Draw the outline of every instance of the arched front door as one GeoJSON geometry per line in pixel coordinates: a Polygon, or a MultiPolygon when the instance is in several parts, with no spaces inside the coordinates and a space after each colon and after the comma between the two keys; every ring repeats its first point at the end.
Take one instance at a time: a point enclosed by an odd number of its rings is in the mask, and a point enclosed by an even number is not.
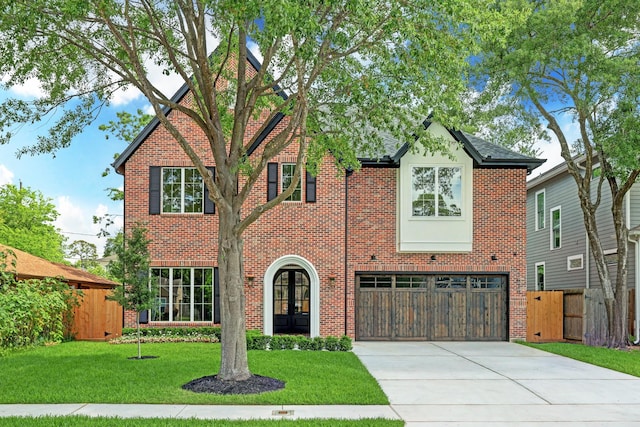
{"type": "Polygon", "coordinates": [[[306,271],[298,268],[284,268],[277,271],[273,283],[273,310],[274,316],[273,327],[273,333],[291,333],[308,335],[310,331],[310,280],[306,271]]]}

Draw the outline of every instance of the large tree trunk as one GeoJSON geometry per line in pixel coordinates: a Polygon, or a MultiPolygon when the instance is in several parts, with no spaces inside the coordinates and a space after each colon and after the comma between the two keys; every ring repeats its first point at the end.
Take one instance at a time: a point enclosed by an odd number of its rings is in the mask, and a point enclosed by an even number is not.
{"type": "Polygon", "coordinates": [[[607,343],[609,347],[619,348],[626,347],[628,343],[628,327],[627,323],[628,311],[628,295],[627,282],[628,272],[627,268],[628,250],[628,230],[625,221],[623,205],[624,197],[613,197],[612,205],[611,209],[616,233],[617,253],[617,271],[615,287],[615,298],[606,305],[608,317],[608,323],[610,335],[607,343]]]}
{"type": "Polygon", "coordinates": [[[218,377],[223,380],[243,381],[248,379],[251,375],[248,365],[246,341],[245,308],[243,253],[243,244],[241,236],[234,232],[239,221],[239,215],[219,208],[219,243],[218,264],[220,283],[221,332],[221,363],[218,377]]]}

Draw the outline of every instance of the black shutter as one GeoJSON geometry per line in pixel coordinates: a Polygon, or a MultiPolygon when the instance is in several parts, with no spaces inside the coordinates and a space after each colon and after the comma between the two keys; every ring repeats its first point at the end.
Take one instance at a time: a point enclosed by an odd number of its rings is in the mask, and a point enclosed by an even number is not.
{"type": "Polygon", "coordinates": [[[268,183],[267,194],[267,202],[277,197],[278,191],[278,163],[268,163],[267,168],[267,179],[268,183]]]}
{"type": "Polygon", "coordinates": [[[149,214],[153,215],[160,214],[161,208],[161,202],[160,198],[161,188],[161,167],[153,166],[150,167],[149,184],[149,214]]]}
{"type": "Polygon", "coordinates": [[[214,323],[221,323],[220,308],[220,293],[219,276],[219,272],[217,267],[215,267],[214,270],[214,319],[214,323]]]}
{"type": "Polygon", "coordinates": [[[306,202],[310,202],[311,203],[316,202],[316,177],[312,176],[307,170],[306,175],[306,202]]]}
{"type": "MultiPolygon", "coordinates": [[[[204,213],[207,214],[214,214],[215,212],[215,206],[214,202],[209,199],[209,191],[206,185],[204,187],[204,213]]],[[[207,168],[212,174],[212,176],[215,182],[215,167],[207,167],[207,168]]]]}
{"type": "Polygon", "coordinates": [[[148,324],[149,322],[149,314],[150,310],[144,310],[139,313],[139,318],[140,324],[148,324]]]}

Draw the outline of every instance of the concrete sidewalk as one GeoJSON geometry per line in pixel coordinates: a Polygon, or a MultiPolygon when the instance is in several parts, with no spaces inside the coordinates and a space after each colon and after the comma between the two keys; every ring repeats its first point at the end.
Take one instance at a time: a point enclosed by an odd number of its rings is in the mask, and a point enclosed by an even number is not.
{"type": "Polygon", "coordinates": [[[75,415],[129,418],[226,419],[313,419],[317,418],[322,419],[332,418],[343,419],[382,418],[395,419],[400,419],[390,406],[383,405],[363,406],[337,405],[319,405],[315,406],[295,405],[236,406],[224,405],[195,405],[109,404],[0,404],[0,417],[15,416],[22,416],[35,417],[47,415],[63,416],[70,415],[75,415]]]}
{"type": "Polygon", "coordinates": [[[369,342],[356,342],[354,350],[375,378],[389,398],[392,409],[410,426],[462,426],[469,427],[492,426],[640,426],[640,378],[634,377],[509,342],[415,342],[411,343],[369,342]]]}
{"type": "Polygon", "coordinates": [[[102,404],[16,405],[0,405],[0,416],[83,415],[91,416],[220,419],[245,419],[374,418],[403,419],[407,426],[463,426],[468,427],[499,426],[574,426],[640,426],[640,378],[597,367],[516,344],[504,342],[355,342],[354,351],[377,380],[390,400],[390,405],[370,406],[298,406],[294,405],[236,406],[210,405],[124,405],[102,404]]]}

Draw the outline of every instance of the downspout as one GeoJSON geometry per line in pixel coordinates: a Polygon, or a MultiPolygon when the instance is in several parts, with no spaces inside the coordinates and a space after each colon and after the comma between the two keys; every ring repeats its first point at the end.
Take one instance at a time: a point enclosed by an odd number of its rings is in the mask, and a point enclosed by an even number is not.
{"type": "Polygon", "coordinates": [[[631,232],[630,228],[631,226],[631,206],[630,195],[628,192],[625,196],[626,224],[628,231],[629,229],[628,241],[634,243],[634,251],[635,259],[634,257],[635,270],[634,287],[635,291],[634,293],[635,297],[634,312],[634,335],[635,339],[632,344],[636,345],[640,343],[640,291],[639,283],[640,275],[640,249],[638,240],[639,236],[636,231],[631,232]]]}
{"type": "Polygon", "coordinates": [[[587,232],[585,232],[585,262],[586,276],[585,285],[586,289],[590,289],[590,252],[589,237],[587,232]]]}
{"type": "Polygon", "coordinates": [[[348,335],[348,305],[347,301],[348,293],[347,283],[348,277],[348,178],[351,172],[348,169],[345,173],[345,192],[344,215],[344,285],[344,335],[348,335]]]}

